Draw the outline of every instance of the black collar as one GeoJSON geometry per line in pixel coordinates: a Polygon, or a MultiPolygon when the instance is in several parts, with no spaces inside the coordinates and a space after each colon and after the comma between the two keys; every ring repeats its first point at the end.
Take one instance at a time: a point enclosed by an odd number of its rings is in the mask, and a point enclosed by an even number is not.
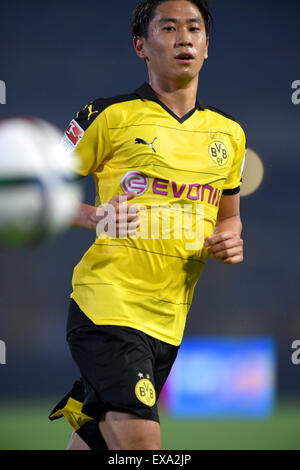
{"type": "Polygon", "coordinates": [[[180,118],[169,108],[163,103],[160,100],[154,91],[149,84],[145,82],[142,86],[135,90],[135,92],[134,92],[140,99],[145,100],[150,100],[158,103],[159,104],[169,113],[177,120],[181,123],[182,123],[186,120],[194,113],[196,109],[200,110],[204,110],[204,108],[200,103],[197,96],[196,103],[195,108],[194,108],[184,116],[180,118]]]}

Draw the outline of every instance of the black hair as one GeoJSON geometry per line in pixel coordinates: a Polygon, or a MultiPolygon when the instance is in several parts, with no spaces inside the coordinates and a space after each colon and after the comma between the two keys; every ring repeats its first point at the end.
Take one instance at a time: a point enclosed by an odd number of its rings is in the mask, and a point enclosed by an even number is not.
{"type": "MultiPolygon", "coordinates": [[[[131,16],[131,31],[133,37],[148,37],[149,25],[155,15],[156,9],[159,5],[168,1],[173,1],[171,0],[145,0],[137,5],[131,16]]],[[[203,17],[205,23],[206,35],[209,36],[211,24],[212,24],[212,17],[206,0],[187,0],[189,1],[197,6],[203,17]]]]}

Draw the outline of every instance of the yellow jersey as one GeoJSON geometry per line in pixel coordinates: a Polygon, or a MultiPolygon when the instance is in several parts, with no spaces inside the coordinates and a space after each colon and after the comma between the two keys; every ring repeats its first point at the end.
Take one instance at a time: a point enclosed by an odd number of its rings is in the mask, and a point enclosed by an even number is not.
{"type": "Polygon", "coordinates": [[[116,325],[132,327],[170,344],[179,345],[182,339],[187,315],[191,305],[194,289],[206,262],[207,252],[203,246],[204,238],[214,233],[221,196],[239,192],[246,146],[246,139],[242,127],[229,116],[213,108],[203,106],[197,101],[195,108],[182,118],[177,117],[166,105],[162,103],[149,85],[145,83],[133,93],[111,98],[100,98],[87,105],[71,122],[64,136],[65,145],[80,156],[80,166],[76,170],[83,176],[93,174],[96,187],[96,206],[107,204],[113,196],[137,190],[137,197],[129,202],[140,205],[141,225],[136,235],[123,238],[115,238],[103,233],[97,237],[74,270],[72,297],[87,317],[98,325],[116,325]]]}

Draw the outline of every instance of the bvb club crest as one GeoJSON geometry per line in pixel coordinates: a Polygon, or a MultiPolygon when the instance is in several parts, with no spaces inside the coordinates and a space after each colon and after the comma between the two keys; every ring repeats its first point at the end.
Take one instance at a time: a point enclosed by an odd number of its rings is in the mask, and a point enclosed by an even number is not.
{"type": "Polygon", "coordinates": [[[140,380],[136,383],[135,390],[136,397],[137,397],[139,401],[150,407],[154,406],[154,405],[156,401],[156,395],[155,390],[153,385],[149,379],[149,375],[147,375],[147,378],[142,378],[144,374],[138,374],[140,378],[140,380]]]}
{"type": "Polygon", "coordinates": [[[229,159],[229,156],[227,148],[224,144],[223,142],[215,140],[209,146],[208,151],[209,149],[209,154],[212,159],[218,166],[222,166],[226,165],[229,159]]]}

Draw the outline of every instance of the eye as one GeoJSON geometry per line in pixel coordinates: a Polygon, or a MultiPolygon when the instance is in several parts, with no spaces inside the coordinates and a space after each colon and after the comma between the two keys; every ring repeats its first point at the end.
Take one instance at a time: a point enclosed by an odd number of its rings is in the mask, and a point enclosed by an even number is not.
{"type": "Polygon", "coordinates": [[[191,26],[190,31],[195,32],[201,31],[200,30],[200,28],[198,27],[192,27],[191,26]]]}
{"type": "Polygon", "coordinates": [[[175,27],[173,26],[166,26],[162,29],[168,31],[173,31],[174,30],[175,32],[175,27]]]}

